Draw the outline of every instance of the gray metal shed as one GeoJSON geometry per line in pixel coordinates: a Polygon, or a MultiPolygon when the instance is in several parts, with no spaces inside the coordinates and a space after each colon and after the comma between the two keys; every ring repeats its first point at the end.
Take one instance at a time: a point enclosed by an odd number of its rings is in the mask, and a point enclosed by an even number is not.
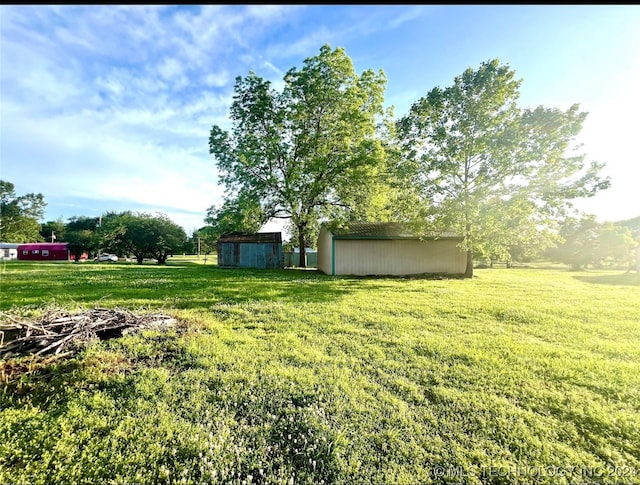
{"type": "Polygon", "coordinates": [[[283,268],[284,264],[283,258],[282,239],[281,232],[264,232],[266,233],[244,234],[232,234],[222,235],[217,241],[218,266],[228,268],[253,268],[266,269],[283,268]]]}

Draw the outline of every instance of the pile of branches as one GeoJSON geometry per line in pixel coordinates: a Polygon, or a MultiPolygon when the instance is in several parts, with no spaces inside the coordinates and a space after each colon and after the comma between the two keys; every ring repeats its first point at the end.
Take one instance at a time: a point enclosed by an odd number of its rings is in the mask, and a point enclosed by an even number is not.
{"type": "Polygon", "coordinates": [[[81,345],[95,339],[103,340],[113,338],[144,329],[164,329],[174,326],[176,322],[175,318],[162,314],[145,314],[137,315],[125,309],[94,308],[73,314],[63,309],[47,309],[37,321],[28,322],[0,311],[0,358],[6,358],[32,354],[37,356],[48,355],[70,354],[79,349],[81,345]]]}

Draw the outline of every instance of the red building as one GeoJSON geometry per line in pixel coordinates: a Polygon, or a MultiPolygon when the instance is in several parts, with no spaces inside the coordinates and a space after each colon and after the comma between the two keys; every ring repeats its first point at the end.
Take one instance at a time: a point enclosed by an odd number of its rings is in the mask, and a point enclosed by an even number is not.
{"type": "Polygon", "coordinates": [[[30,243],[26,244],[20,244],[17,248],[17,260],[48,261],[66,261],[73,260],[73,255],[68,248],[68,243],[30,243]]]}

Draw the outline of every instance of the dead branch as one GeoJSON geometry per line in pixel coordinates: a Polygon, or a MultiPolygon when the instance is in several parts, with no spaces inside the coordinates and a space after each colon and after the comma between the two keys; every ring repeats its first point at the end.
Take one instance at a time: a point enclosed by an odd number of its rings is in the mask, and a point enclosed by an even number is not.
{"type": "Polygon", "coordinates": [[[32,354],[36,355],[57,354],[74,351],[82,344],[96,338],[103,339],[117,337],[144,329],[165,329],[175,325],[175,319],[167,315],[159,314],[143,314],[137,315],[127,310],[118,308],[112,309],[95,307],[72,315],[64,310],[56,309],[45,311],[37,322],[26,322],[4,312],[0,312],[0,330],[2,337],[0,341],[0,358],[32,354]],[[2,323],[2,319],[8,320],[12,323],[2,323]]]}

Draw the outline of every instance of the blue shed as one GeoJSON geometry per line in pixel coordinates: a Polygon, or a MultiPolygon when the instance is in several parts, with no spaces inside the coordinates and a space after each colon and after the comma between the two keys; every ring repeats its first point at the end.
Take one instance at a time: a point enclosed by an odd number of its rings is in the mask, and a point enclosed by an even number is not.
{"type": "Polygon", "coordinates": [[[266,233],[244,234],[229,234],[220,236],[217,243],[218,263],[218,267],[233,268],[256,268],[263,269],[284,268],[284,262],[281,232],[264,232],[266,233]]]}

